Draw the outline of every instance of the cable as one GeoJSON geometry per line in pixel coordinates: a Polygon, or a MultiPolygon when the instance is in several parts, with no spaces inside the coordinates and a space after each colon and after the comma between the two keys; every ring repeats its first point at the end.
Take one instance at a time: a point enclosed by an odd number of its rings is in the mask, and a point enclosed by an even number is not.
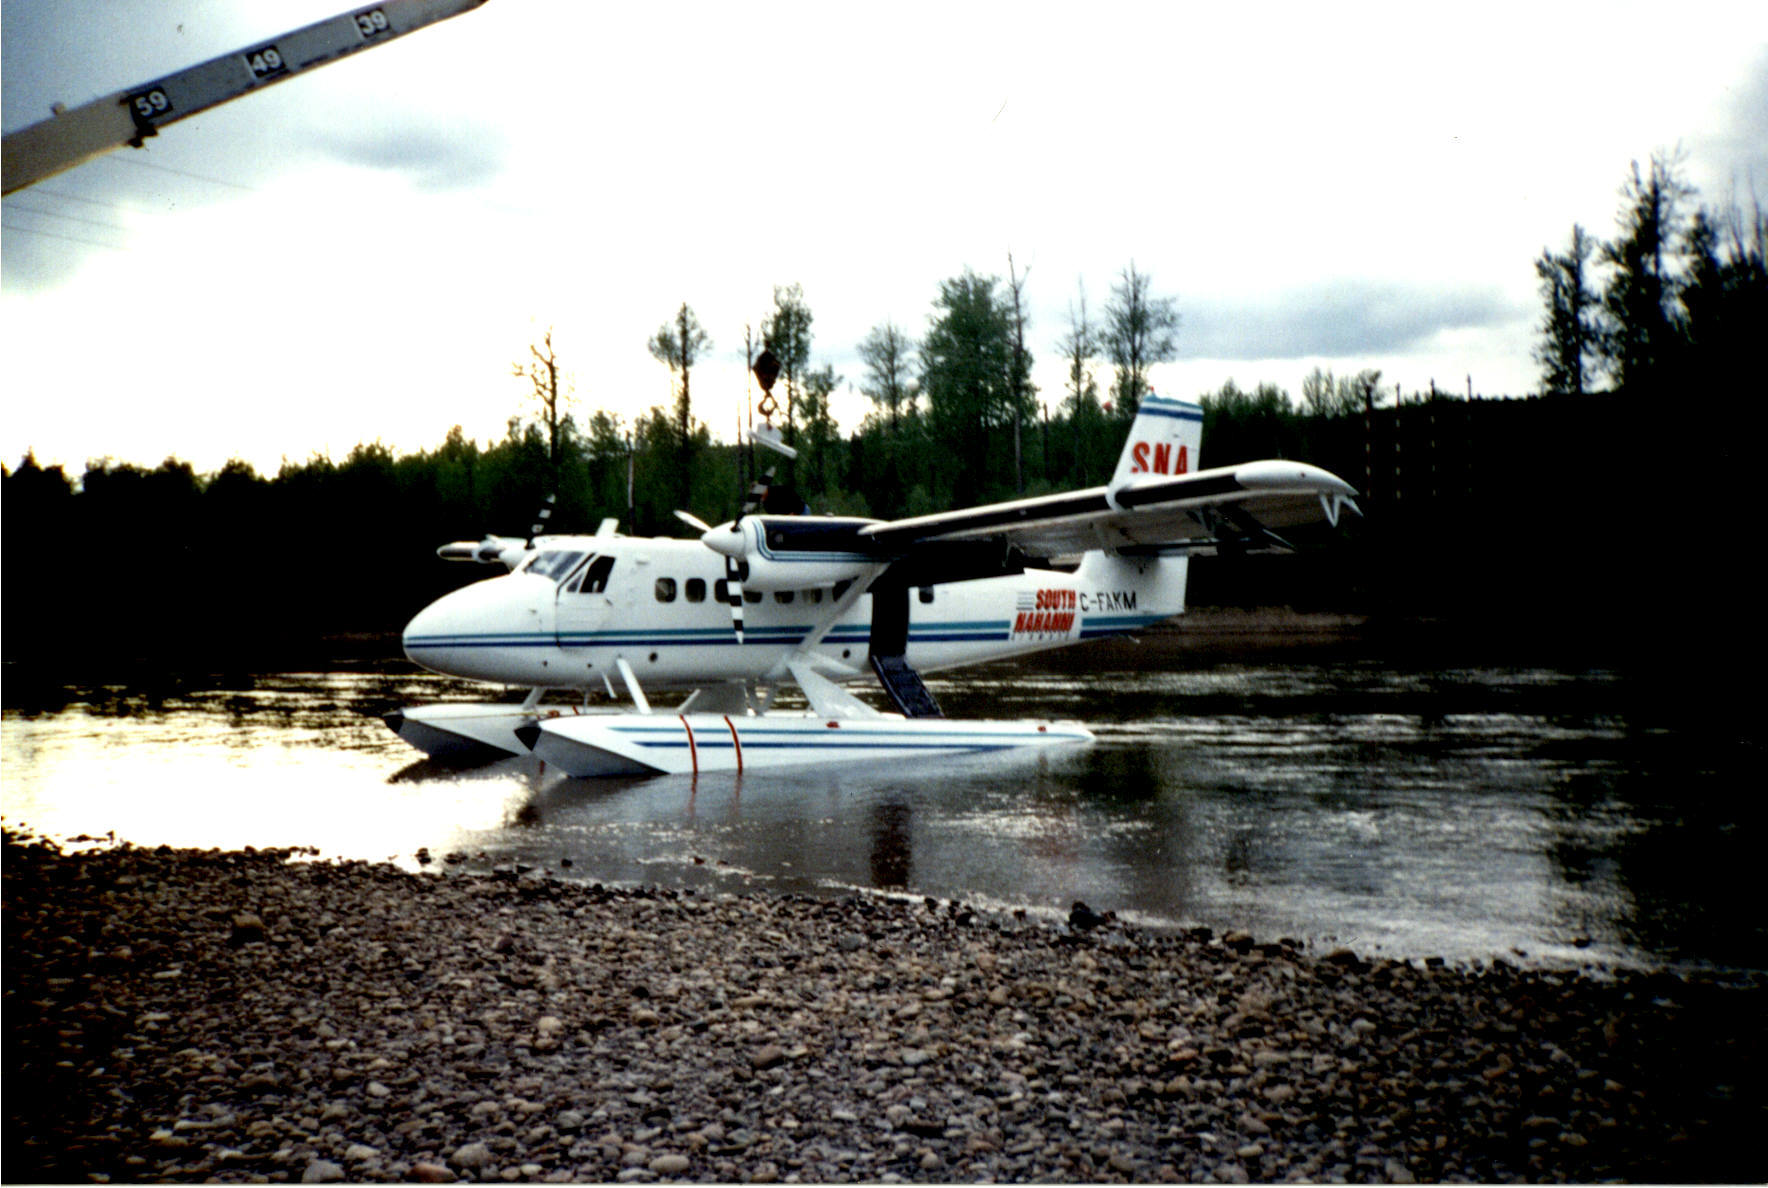
{"type": "Polygon", "coordinates": [[[104,243],[78,237],[24,227],[11,223],[0,222],[0,226],[10,231],[82,244],[117,251],[124,250],[117,245],[104,243]]]}
{"type": "Polygon", "coordinates": [[[106,161],[128,164],[141,168],[149,169],[252,193],[259,192],[253,187],[210,176],[182,170],[141,159],[134,154],[115,154],[101,158],[106,161]]]}
{"type": "MultiPolygon", "coordinates": [[[[130,229],[113,223],[76,216],[63,214],[30,206],[21,206],[13,205],[11,209],[40,216],[79,223],[96,227],[127,233],[130,229]]],[[[8,198],[9,203],[18,195],[8,198]]]]}

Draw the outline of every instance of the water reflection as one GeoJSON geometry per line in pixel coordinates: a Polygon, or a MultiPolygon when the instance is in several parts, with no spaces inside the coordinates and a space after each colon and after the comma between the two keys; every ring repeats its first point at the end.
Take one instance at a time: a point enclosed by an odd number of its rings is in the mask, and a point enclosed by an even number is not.
{"type": "Polygon", "coordinates": [[[1357,661],[1097,673],[1085,684],[1059,674],[1004,669],[933,685],[950,713],[1084,717],[1100,735],[1094,747],[886,769],[601,781],[566,780],[525,758],[462,770],[418,758],[379,723],[379,714],[403,704],[483,697],[473,686],[424,676],[359,674],[265,676],[242,688],[68,689],[9,706],[4,719],[4,817],[57,836],[114,833],[140,845],[313,846],[325,855],[413,861],[419,848],[480,863],[519,862],[590,880],[724,888],[759,884],[828,894],[863,887],[1062,917],[1075,899],[1149,925],[1209,924],[1416,956],[1480,957],[1518,952],[1564,962],[1694,960],[1761,968],[1768,944],[1751,863],[1764,830],[1753,782],[1762,756],[1744,712],[1685,687],[1670,692],[1614,673],[1471,667],[1427,670],[1357,661]]]}
{"type": "Polygon", "coordinates": [[[870,857],[870,880],[873,887],[898,891],[910,886],[912,868],[911,853],[911,811],[908,805],[900,802],[886,802],[875,805],[871,810],[870,857]]]}

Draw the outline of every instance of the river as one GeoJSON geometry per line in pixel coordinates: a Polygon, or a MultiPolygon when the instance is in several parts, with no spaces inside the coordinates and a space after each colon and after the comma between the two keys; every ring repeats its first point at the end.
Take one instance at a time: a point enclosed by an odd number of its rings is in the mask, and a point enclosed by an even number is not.
{"type": "Polygon", "coordinates": [[[1075,900],[1139,926],[1237,928],[1372,954],[1597,967],[1675,965],[1768,969],[1768,933],[1755,864],[1764,839],[1754,714],[1723,690],[1608,668],[1464,664],[1357,649],[1212,661],[1120,647],[1066,652],[1061,663],[998,666],[928,682],[950,715],[1079,718],[1095,729],[1096,744],[1038,754],[923,763],[890,768],[580,782],[518,758],[461,772],[424,760],[384,728],[377,715],[400,705],[485,696],[469,684],[396,669],[267,675],[216,686],[90,686],[20,694],[10,681],[0,741],[0,805],[7,827],[61,839],[109,838],[146,846],[311,847],[315,857],[391,860],[410,869],[520,865],[588,881],[843,894],[861,888],[1064,920],[1075,900]]]}

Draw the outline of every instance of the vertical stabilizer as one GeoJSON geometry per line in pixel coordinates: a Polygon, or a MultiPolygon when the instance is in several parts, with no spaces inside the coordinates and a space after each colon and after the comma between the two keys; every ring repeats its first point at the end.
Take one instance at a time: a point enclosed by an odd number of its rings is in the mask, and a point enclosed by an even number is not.
{"type": "Polygon", "coordinates": [[[1189,473],[1198,469],[1203,415],[1200,405],[1150,394],[1143,397],[1115,472],[1108,486],[1108,491],[1114,492],[1126,484],[1144,476],[1171,476],[1189,473]]]}

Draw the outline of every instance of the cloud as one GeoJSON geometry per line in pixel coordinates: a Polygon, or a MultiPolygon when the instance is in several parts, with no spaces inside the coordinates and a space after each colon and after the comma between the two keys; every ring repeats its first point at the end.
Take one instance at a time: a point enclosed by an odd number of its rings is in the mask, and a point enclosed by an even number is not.
{"type": "Polygon", "coordinates": [[[433,192],[467,189],[496,180],[503,167],[503,142],[496,133],[462,126],[428,127],[410,123],[344,135],[322,133],[314,135],[315,154],[353,166],[405,175],[418,189],[433,192]]]}
{"type": "Polygon", "coordinates": [[[1422,347],[1447,331],[1501,327],[1525,315],[1496,288],[1445,289],[1350,279],[1250,300],[1205,300],[1181,312],[1180,358],[1248,359],[1288,359],[1399,354],[1422,347]]]}
{"type": "Polygon", "coordinates": [[[1736,86],[1727,87],[1724,113],[1715,129],[1692,138],[1698,162],[1706,164],[1705,175],[1698,178],[1704,203],[1725,207],[1734,202],[1746,205],[1758,200],[1768,201],[1768,49],[1759,54],[1736,86]]]}

